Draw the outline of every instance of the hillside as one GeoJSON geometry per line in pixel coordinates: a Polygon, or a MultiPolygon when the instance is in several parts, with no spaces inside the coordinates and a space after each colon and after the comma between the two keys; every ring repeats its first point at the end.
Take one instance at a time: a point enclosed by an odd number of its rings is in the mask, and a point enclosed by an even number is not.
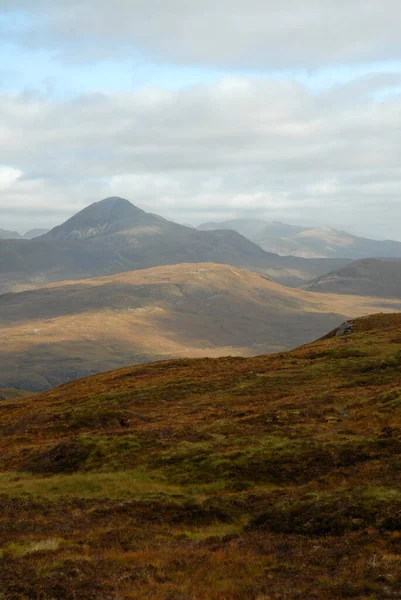
{"type": "Polygon", "coordinates": [[[207,231],[220,230],[235,230],[259,245],[268,252],[272,252],[282,255],[291,255],[306,258],[340,258],[359,259],[370,257],[379,257],[384,258],[401,257],[401,242],[389,240],[376,240],[360,237],[326,226],[311,228],[290,225],[275,221],[270,222],[254,219],[234,219],[222,222],[211,222],[200,225],[198,229],[207,231]]]}
{"type": "Polygon", "coordinates": [[[400,373],[401,315],[377,315],[353,321],[350,333],[340,336],[333,334],[290,352],[254,358],[231,358],[167,361],[110,372],[70,384],[31,399],[1,403],[0,444],[0,551],[2,592],[6,598],[74,598],[78,600],[120,599],[257,600],[274,598],[323,600],[398,598],[401,587],[401,402],[400,373]]]}
{"type": "Polygon", "coordinates": [[[0,401],[10,400],[14,400],[28,397],[32,397],[32,392],[22,391],[24,390],[8,389],[0,388],[0,401]]]}
{"type": "Polygon", "coordinates": [[[34,291],[0,296],[0,386],[38,391],[93,373],[134,363],[141,363],[163,358],[234,355],[253,355],[287,349],[312,340],[348,317],[359,316],[379,309],[392,312],[401,309],[401,301],[384,301],[380,299],[313,294],[284,287],[254,273],[227,266],[206,263],[163,267],[120,274],[103,278],[54,284],[34,291]]]}
{"type": "Polygon", "coordinates": [[[341,269],[332,272],[314,280],[303,289],[316,292],[343,294],[353,294],[367,296],[380,296],[386,298],[401,298],[401,260],[388,260],[367,259],[354,262],[341,269]]]}
{"type": "Polygon", "coordinates": [[[289,285],[302,285],[317,277],[342,266],[348,261],[309,260],[278,256],[264,251],[256,244],[234,231],[201,231],[171,222],[157,215],[144,212],[126,200],[112,197],[93,204],[78,213],[66,222],[34,240],[0,240],[0,293],[40,287],[47,283],[69,279],[81,279],[158,266],[188,263],[207,262],[226,264],[258,272],[289,285]]]}

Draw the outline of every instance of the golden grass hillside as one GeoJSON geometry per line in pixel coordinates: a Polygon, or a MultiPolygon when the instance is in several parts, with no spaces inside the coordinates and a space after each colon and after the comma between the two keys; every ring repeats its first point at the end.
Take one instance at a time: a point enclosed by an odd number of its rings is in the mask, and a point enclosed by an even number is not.
{"type": "Polygon", "coordinates": [[[347,318],[359,316],[380,310],[393,312],[401,308],[401,301],[339,295],[314,294],[284,287],[259,275],[230,266],[205,263],[177,265],[130,272],[96,279],[57,283],[37,290],[0,296],[0,387],[41,391],[83,376],[128,365],[166,358],[189,357],[248,356],[283,350],[311,341],[347,318]]]}
{"type": "Polygon", "coordinates": [[[250,358],[187,359],[160,362],[97,375],[30,398],[0,403],[0,588],[4,599],[71,598],[78,600],[154,599],[159,600],[375,599],[400,598],[401,583],[401,314],[376,315],[355,320],[350,333],[342,336],[331,335],[290,352],[250,358]]]}

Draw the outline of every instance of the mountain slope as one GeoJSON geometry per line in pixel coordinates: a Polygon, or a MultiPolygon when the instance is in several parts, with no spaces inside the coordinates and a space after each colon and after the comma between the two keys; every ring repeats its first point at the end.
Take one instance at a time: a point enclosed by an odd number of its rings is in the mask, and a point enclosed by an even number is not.
{"type": "Polygon", "coordinates": [[[129,364],[146,362],[164,357],[195,356],[252,355],[285,349],[310,341],[346,318],[368,313],[378,309],[389,311],[401,310],[401,303],[369,298],[326,296],[286,288],[256,274],[228,266],[205,263],[154,268],[91,280],[64,282],[29,292],[0,296],[0,386],[39,391],[96,372],[129,364]]]}
{"type": "Polygon", "coordinates": [[[267,222],[250,219],[235,219],[222,222],[211,222],[200,225],[197,229],[208,230],[231,229],[237,231],[259,245],[268,252],[272,252],[282,255],[291,255],[306,258],[341,258],[358,259],[370,257],[401,257],[401,242],[387,240],[379,241],[352,235],[344,231],[336,230],[327,226],[316,228],[308,228],[289,225],[278,222],[267,222]]]}
{"type": "Polygon", "coordinates": [[[0,292],[15,291],[37,287],[46,283],[68,279],[80,279],[164,265],[199,262],[211,262],[227,264],[260,272],[285,284],[301,285],[314,278],[346,264],[346,262],[310,261],[288,257],[284,258],[264,251],[260,247],[234,231],[203,232],[168,221],[159,216],[144,212],[127,201],[120,198],[108,198],[86,208],[63,224],[44,235],[31,241],[22,240],[0,241],[0,292]]]}
{"type": "Polygon", "coordinates": [[[345,267],[314,280],[303,289],[310,291],[317,292],[343,294],[352,294],[366,296],[380,296],[386,298],[401,298],[401,260],[390,260],[364,259],[366,260],[356,261],[345,267]]]}
{"type": "Polygon", "coordinates": [[[154,227],[156,231],[160,227],[168,223],[161,218],[147,213],[131,204],[129,201],[118,197],[111,197],[88,206],[61,225],[56,227],[44,235],[42,239],[64,241],[79,239],[85,239],[105,236],[125,232],[143,232],[142,227],[154,227]]]}
{"type": "Polygon", "coordinates": [[[398,598],[401,581],[401,405],[400,370],[401,315],[378,315],[353,321],[350,335],[330,336],[288,353],[257,357],[167,361],[98,375],[29,399],[4,403],[0,425],[1,538],[2,591],[7,598],[57,597],[93,600],[101,598],[234,600],[272,598],[327,600],[358,598],[398,598]]]}

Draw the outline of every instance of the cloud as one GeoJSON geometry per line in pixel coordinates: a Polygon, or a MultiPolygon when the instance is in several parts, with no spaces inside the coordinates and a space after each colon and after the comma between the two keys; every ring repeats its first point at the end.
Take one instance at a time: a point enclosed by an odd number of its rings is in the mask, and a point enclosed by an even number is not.
{"type": "Polygon", "coordinates": [[[18,169],[5,165],[0,165],[0,191],[5,191],[11,188],[18,180],[22,176],[22,172],[18,169]]]}
{"type": "Polygon", "coordinates": [[[0,0],[0,9],[4,15],[19,12],[18,26],[3,28],[2,37],[34,47],[51,47],[65,60],[78,62],[95,61],[113,57],[137,58],[143,56],[155,61],[220,66],[264,68],[316,68],[324,66],[401,59],[401,39],[399,33],[399,5],[398,0],[303,0],[218,0],[205,0],[198,2],[191,0],[113,0],[40,0],[0,0]]]}
{"type": "Polygon", "coordinates": [[[89,203],[110,195],[122,195],[144,208],[183,222],[192,222],[241,216],[289,219],[313,224],[321,222],[384,237],[400,237],[398,225],[401,218],[401,169],[399,161],[401,142],[397,127],[401,117],[401,98],[399,94],[380,94],[384,90],[398,89],[401,79],[394,75],[375,75],[319,92],[313,92],[291,79],[273,80],[242,77],[224,78],[216,84],[192,86],[175,92],[154,88],[146,88],[133,92],[85,95],[63,102],[32,95],[0,93],[0,164],[8,165],[0,170],[0,209],[9,226],[27,228],[33,225],[54,225],[89,203]]]}

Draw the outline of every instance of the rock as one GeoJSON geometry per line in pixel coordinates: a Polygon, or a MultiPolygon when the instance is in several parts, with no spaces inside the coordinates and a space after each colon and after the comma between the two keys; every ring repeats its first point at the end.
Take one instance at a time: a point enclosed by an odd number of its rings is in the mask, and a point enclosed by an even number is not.
{"type": "Polygon", "coordinates": [[[340,336],[345,335],[351,333],[353,325],[353,323],[351,322],[343,322],[338,329],[336,333],[336,336],[340,336]]]}

